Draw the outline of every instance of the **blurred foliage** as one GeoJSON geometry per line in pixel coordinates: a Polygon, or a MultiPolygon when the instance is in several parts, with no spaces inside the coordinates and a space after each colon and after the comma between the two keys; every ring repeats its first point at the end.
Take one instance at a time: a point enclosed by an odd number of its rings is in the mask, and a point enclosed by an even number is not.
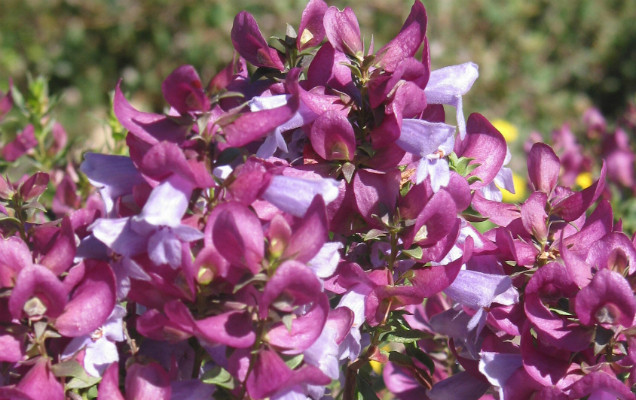
{"type": "MultiPolygon", "coordinates": [[[[229,2],[214,0],[3,0],[3,9],[11,11],[0,13],[0,89],[6,89],[8,77],[20,87],[26,86],[26,72],[50,77],[51,92],[63,94],[59,119],[73,137],[93,137],[107,122],[108,94],[121,77],[137,105],[150,110],[160,110],[165,104],[161,96],[161,82],[173,69],[183,64],[193,64],[205,81],[233,58],[229,35],[234,15],[243,8],[254,14],[265,36],[284,34],[286,21],[297,27],[306,0],[236,0],[229,2]]],[[[607,116],[620,112],[627,95],[636,90],[636,2],[629,0],[582,0],[574,2],[507,0],[423,0],[429,15],[428,33],[434,69],[471,60],[479,63],[481,76],[465,100],[467,110],[480,112],[491,118],[504,118],[519,127],[523,137],[533,128],[546,132],[563,121],[577,118],[588,105],[597,104],[607,116]]],[[[413,1],[387,2],[383,0],[342,0],[329,3],[340,7],[351,6],[357,14],[367,46],[372,34],[378,48],[396,34],[413,1]]]]}

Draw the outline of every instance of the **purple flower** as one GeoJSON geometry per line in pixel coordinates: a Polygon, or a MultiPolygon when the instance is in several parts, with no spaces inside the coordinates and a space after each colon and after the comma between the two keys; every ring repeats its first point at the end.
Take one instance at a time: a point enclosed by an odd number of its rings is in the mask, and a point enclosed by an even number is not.
{"type": "Polygon", "coordinates": [[[156,265],[167,264],[176,269],[181,264],[181,241],[188,242],[201,239],[204,235],[198,230],[186,225],[181,224],[181,219],[187,209],[190,195],[193,185],[176,174],[153,189],[140,214],[132,217],[109,219],[98,219],[91,227],[94,236],[105,244],[116,253],[127,257],[131,257],[144,252],[148,252],[150,258],[156,265]]]}
{"type": "Polygon", "coordinates": [[[463,140],[466,135],[466,125],[464,120],[462,102],[462,96],[469,91],[478,76],[478,66],[470,62],[463,64],[445,67],[431,72],[428,83],[425,89],[426,99],[429,104],[446,104],[456,107],[456,119],[461,139],[463,140]]]}
{"type": "Polygon", "coordinates": [[[102,326],[89,335],[85,335],[74,338],[67,346],[62,354],[62,358],[69,358],[80,350],[85,349],[84,363],[84,367],[88,374],[96,377],[102,376],[106,369],[110,364],[119,360],[119,356],[116,345],[116,343],[125,340],[122,323],[127,311],[122,307],[117,305],[102,326]]]}

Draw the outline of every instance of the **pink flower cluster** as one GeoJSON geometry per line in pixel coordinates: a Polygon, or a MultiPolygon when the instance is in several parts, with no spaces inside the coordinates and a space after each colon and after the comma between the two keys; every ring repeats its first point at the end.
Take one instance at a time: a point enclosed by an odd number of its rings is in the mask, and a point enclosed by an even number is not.
{"type": "MultiPolygon", "coordinates": [[[[514,191],[508,146],[500,132],[481,114],[464,115],[462,99],[479,75],[473,62],[431,71],[424,6],[417,0],[397,36],[378,50],[364,44],[354,12],[327,6],[323,0],[309,0],[297,32],[289,26],[284,37],[269,45],[249,12],[235,17],[231,37],[238,56],[205,87],[193,66],[181,66],[163,81],[162,90],[170,109],[166,115],[135,110],[117,84],[113,112],[126,131],[127,156],[86,153],[79,169],[100,195],[78,190],[81,180],[71,165],[51,175],[57,188],[50,210],[44,215],[37,201],[49,183],[49,174],[39,172],[16,183],[0,180],[3,219],[0,257],[0,399],[79,398],[154,400],[223,398],[246,399],[371,399],[389,392],[399,399],[523,399],[636,398],[630,389],[636,382],[636,280],[636,237],[627,237],[604,198],[606,166],[594,184],[579,192],[558,184],[562,162],[549,146],[538,142],[529,149],[527,167],[533,192],[522,205],[502,204],[499,187],[514,191]],[[481,232],[472,223],[488,219],[494,227],[481,232]],[[444,106],[453,107],[454,117],[447,121],[444,106]]],[[[8,161],[16,160],[39,143],[28,128],[1,152],[8,161]]],[[[0,95],[0,119],[11,107],[11,96],[0,95]]]]}

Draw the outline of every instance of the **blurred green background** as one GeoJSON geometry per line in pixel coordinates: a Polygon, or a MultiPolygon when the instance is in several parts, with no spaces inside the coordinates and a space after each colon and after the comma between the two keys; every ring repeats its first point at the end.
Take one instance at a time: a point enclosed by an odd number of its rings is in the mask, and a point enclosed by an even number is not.
{"type": "MultiPolygon", "coordinates": [[[[144,109],[159,111],[165,106],[160,92],[162,80],[178,65],[193,64],[205,82],[233,57],[229,35],[234,15],[243,8],[254,14],[265,36],[284,35],[286,21],[297,28],[305,0],[235,0],[231,2],[206,0],[3,0],[0,16],[0,89],[6,89],[9,77],[22,89],[28,73],[50,77],[51,93],[64,93],[57,116],[72,136],[91,137],[104,126],[109,93],[121,77],[136,104],[144,109]]],[[[636,0],[529,1],[525,0],[423,0],[429,15],[428,33],[434,69],[471,60],[480,65],[480,78],[464,101],[465,110],[481,112],[491,119],[504,118],[520,128],[522,136],[534,129],[546,134],[566,121],[578,120],[585,107],[596,104],[607,116],[618,115],[636,89],[636,0]]],[[[340,7],[351,6],[357,14],[367,44],[372,34],[378,48],[397,33],[411,6],[411,0],[385,1],[340,0],[328,4],[340,7]]]]}

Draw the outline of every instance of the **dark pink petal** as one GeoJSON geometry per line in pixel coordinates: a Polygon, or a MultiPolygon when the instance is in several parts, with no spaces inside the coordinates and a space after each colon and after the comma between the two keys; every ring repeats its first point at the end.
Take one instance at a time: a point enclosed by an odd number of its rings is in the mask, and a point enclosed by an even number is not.
{"type": "Polygon", "coordinates": [[[391,216],[396,204],[399,192],[401,177],[401,172],[397,169],[393,169],[384,173],[376,171],[361,169],[355,175],[353,181],[353,187],[355,199],[355,203],[362,217],[369,223],[375,226],[379,224],[376,218],[381,218],[384,216],[391,216]]]}
{"type": "Polygon", "coordinates": [[[483,216],[489,218],[490,221],[497,225],[505,227],[509,225],[514,220],[520,217],[520,212],[517,205],[493,201],[485,199],[480,193],[475,192],[471,206],[483,216]]]}
{"type": "Polygon", "coordinates": [[[180,147],[174,143],[163,141],[154,145],[144,154],[139,167],[141,172],[153,179],[159,181],[166,180],[171,174],[175,173],[191,183],[196,187],[209,187],[213,186],[213,181],[209,174],[205,169],[199,170],[195,162],[189,162],[180,147]]]}
{"type": "Polygon", "coordinates": [[[255,158],[249,158],[245,162],[235,169],[233,175],[234,179],[231,182],[228,187],[229,194],[228,198],[239,202],[247,206],[251,205],[256,199],[262,195],[270,183],[271,179],[271,175],[262,162],[255,158]]]}
{"type": "Polygon", "coordinates": [[[454,201],[458,212],[466,209],[470,206],[471,202],[471,193],[470,188],[466,179],[458,174],[454,171],[450,171],[450,179],[448,185],[444,189],[450,194],[454,201]]]}
{"type": "Polygon", "coordinates": [[[60,123],[56,122],[53,126],[52,131],[53,141],[52,145],[48,150],[50,154],[55,154],[63,150],[67,143],[67,134],[64,128],[60,123]]]}
{"type": "Polygon", "coordinates": [[[42,194],[46,189],[49,182],[49,174],[42,172],[38,172],[32,175],[19,186],[18,191],[24,201],[27,201],[36,198],[42,194]]]}
{"type": "Polygon", "coordinates": [[[166,78],[162,84],[162,90],[164,97],[169,104],[181,114],[185,114],[191,111],[208,111],[210,107],[210,102],[205,93],[199,76],[193,66],[189,65],[183,65],[175,70],[166,78]]]}
{"type": "Polygon", "coordinates": [[[335,111],[327,111],[319,116],[314,122],[311,129],[310,138],[313,150],[325,160],[350,160],[354,157],[356,148],[356,142],[354,130],[347,118],[339,112],[335,111]]]}
{"type": "Polygon", "coordinates": [[[297,44],[297,49],[302,50],[309,47],[313,47],[319,45],[325,36],[325,30],[323,22],[324,15],[328,8],[328,5],[322,0],[310,0],[302,13],[301,19],[298,31],[297,44]]]}
{"type": "Polygon", "coordinates": [[[574,252],[579,252],[583,254],[587,254],[593,244],[612,231],[613,223],[613,216],[612,207],[608,200],[602,199],[597,206],[592,214],[586,218],[584,226],[578,231],[564,238],[563,240],[570,250],[574,252]]]}
{"type": "Polygon", "coordinates": [[[0,327],[0,362],[5,362],[14,363],[22,361],[26,358],[26,346],[25,346],[27,338],[26,336],[27,332],[25,327],[17,325],[11,325],[8,327],[0,327]]]}
{"type": "Polygon", "coordinates": [[[495,240],[500,252],[500,258],[516,261],[519,265],[530,266],[534,264],[538,251],[533,245],[520,239],[514,239],[510,230],[502,227],[503,228],[496,228],[495,233],[495,240]]]}
{"type": "Polygon", "coordinates": [[[605,372],[598,371],[587,374],[576,382],[571,386],[569,395],[571,399],[579,399],[587,397],[597,399],[610,399],[631,400],[636,399],[636,397],[626,385],[614,377],[605,372]]]}
{"type": "Polygon", "coordinates": [[[307,83],[309,87],[323,86],[332,88],[348,94],[351,96],[357,95],[358,91],[352,80],[351,70],[343,64],[349,62],[345,54],[335,50],[331,44],[326,42],[318,51],[314,57],[308,69],[307,76],[307,83]]]}
{"type": "Polygon", "coordinates": [[[17,276],[16,283],[11,293],[9,300],[9,310],[14,318],[21,319],[26,311],[24,310],[25,306],[36,315],[38,315],[38,309],[30,310],[29,300],[37,297],[46,309],[42,314],[54,318],[61,314],[66,303],[67,292],[62,282],[58,279],[56,275],[46,268],[39,265],[28,265],[21,269],[17,276]]]}
{"type": "Polygon", "coordinates": [[[289,301],[288,307],[311,305],[310,309],[302,315],[298,315],[292,321],[291,329],[288,330],[282,322],[275,325],[268,334],[270,344],[286,349],[290,352],[297,354],[310,346],[320,336],[329,311],[329,304],[326,296],[322,291],[322,285],[311,269],[296,261],[286,261],[278,268],[273,276],[266,285],[259,306],[259,315],[260,319],[266,319],[271,305],[281,296],[289,301]]]}
{"type": "Polygon", "coordinates": [[[530,377],[544,386],[554,386],[565,376],[571,363],[570,360],[571,352],[550,346],[533,337],[530,330],[530,324],[526,324],[521,335],[521,352],[523,359],[523,367],[530,377]]]}
{"type": "Polygon", "coordinates": [[[293,372],[275,352],[270,350],[264,350],[259,352],[254,361],[251,372],[247,379],[247,389],[250,396],[255,399],[260,399],[269,397],[281,388],[292,376],[293,372]]]}
{"type": "Polygon", "coordinates": [[[358,22],[354,13],[350,7],[345,8],[342,12],[337,9],[338,8],[331,6],[325,13],[323,21],[326,35],[329,42],[336,50],[354,57],[362,56],[363,51],[364,51],[358,22]]]}
{"type": "Polygon", "coordinates": [[[472,240],[467,240],[467,244],[470,243],[464,250],[464,257],[454,261],[446,265],[433,266],[423,269],[413,269],[414,275],[412,280],[413,286],[422,298],[428,298],[446,289],[456,278],[464,262],[472,253],[472,240]]]}
{"type": "Polygon", "coordinates": [[[137,332],[146,337],[151,339],[173,343],[186,340],[193,335],[193,322],[189,321],[186,327],[181,321],[176,322],[167,318],[166,316],[155,309],[150,309],[136,319],[136,326],[137,332]]]}
{"type": "Polygon", "coordinates": [[[50,241],[45,253],[40,260],[40,264],[45,266],[51,270],[54,274],[59,275],[68,270],[71,266],[76,253],[75,236],[71,225],[71,221],[69,217],[64,217],[59,230],[52,240],[50,241]]]}
{"type": "Polygon", "coordinates": [[[13,236],[7,239],[0,239],[0,287],[12,287],[15,285],[18,274],[22,268],[33,265],[31,253],[27,245],[18,237],[13,236]]]}
{"type": "Polygon", "coordinates": [[[86,260],[86,272],[82,281],[75,289],[70,300],[64,308],[64,313],[58,317],[55,323],[56,328],[63,336],[74,337],[89,334],[101,327],[113,310],[116,301],[115,288],[115,276],[109,265],[103,262],[86,260]]]}
{"type": "Polygon", "coordinates": [[[416,0],[411,9],[410,13],[397,36],[388,43],[377,52],[376,59],[377,64],[388,71],[394,71],[397,66],[403,59],[414,56],[422,44],[425,39],[427,22],[427,18],[426,11],[422,3],[418,0],[416,0]]]}
{"type": "Polygon", "coordinates": [[[117,362],[114,362],[107,368],[103,375],[98,387],[98,400],[125,400],[121,393],[119,389],[119,366],[117,362]]]}
{"type": "Polygon", "coordinates": [[[551,147],[543,143],[535,143],[532,147],[528,155],[527,164],[529,178],[535,190],[550,194],[556,186],[558,180],[560,168],[560,163],[559,159],[554,152],[551,147]]]}
{"type": "Polygon", "coordinates": [[[521,207],[521,216],[523,225],[527,232],[541,241],[545,240],[548,232],[547,223],[548,216],[545,210],[547,202],[547,195],[542,192],[533,192],[521,207]]]}
{"type": "Polygon", "coordinates": [[[559,250],[567,271],[569,275],[577,286],[581,288],[587,286],[593,277],[592,271],[592,267],[586,263],[584,259],[568,248],[568,245],[564,244],[561,240],[559,250]]]}
{"type": "Polygon", "coordinates": [[[496,176],[503,165],[506,156],[507,146],[503,136],[486,118],[479,114],[473,113],[468,118],[466,127],[467,133],[465,140],[458,142],[459,150],[458,155],[469,158],[474,158],[473,164],[477,163],[480,164],[469,176],[478,176],[481,180],[472,184],[471,187],[477,189],[488,185],[496,176]]]}
{"type": "Polygon", "coordinates": [[[236,15],[231,32],[231,39],[234,47],[242,57],[253,65],[272,68],[280,70],[284,70],[284,64],[275,49],[269,47],[266,42],[261,33],[257,23],[251,14],[245,11],[243,11],[236,15]]]}
{"type": "Polygon", "coordinates": [[[10,111],[13,105],[13,102],[11,93],[13,85],[12,81],[13,80],[9,79],[8,88],[7,92],[3,93],[0,90],[0,120],[10,111]]]}
{"type": "Polygon", "coordinates": [[[146,365],[135,363],[127,369],[125,384],[126,400],[170,400],[171,395],[170,378],[168,374],[159,364],[153,362],[146,365]]]}
{"type": "Polygon", "coordinates": [[[244,312],[228,312],[222,314],[196,321],[196,328],[195,335],[213,343],[218,343],[237,348],[246,348],[252,346],[256,338],[252,323],[251,314],[244,312]]]}
{"type": "MultiPolygon", "coordinates": [[[[232,202],[223,204],[217,207],[210,216],[209,224],[212,223],[210,231],[214,245],[219,251],[221,255],[233,264],[244,267],[255,273],[261,269],[260,263],[264,255],[264,235],[261,224],[255,214],[242,204],[232,202]]],[[[206,235],[208,230],[206,227],[206,235]]]]}
{"type": "Polygon", "coordinates": [[[239,77],[246,77],[247,66],[244,58],[235,55],[233,61],[215,75],[210,81],[207,88],[207,92],[216,93],[226,88],[231,84],[233,80],[239,77]]]}
{"type": "Polygon", "coordinates": [[[120,81],[116,87],[113,106],[115,114],[120,123],[131,133],[144,143],[153,144],[163,140],[176,143],[182,142],[190,129],[190,125],[181,125],[166,116],[157,114],[141,112],[133,108],[122,93],[120,81]]]}
{"type": "Polygon", "coordinates": [[[240,147],[262,138],[270,132],[293,117],[297,110],[299,105],[298,96],[292,96],[286,104],[280,107],[253,112],[248,112],[241,114],[238,118],[228,125],[223,128],[228,147],[240,147]]]}
{"type": "Polygon", "coordinates": [[[49,360],[44,357],[40,357],[33,366],[20,381],[16,387],[25,394],[36,399],[41,399],[44,393],[47,400],[64,400],[65,398],[63,385],[59,382],[50,369],[49,360]]]}
{"type": "Polygon", "coordinates": [[[599,179],[591,186],[581,191],[573,193],[553,206],[552,213],[560,216],[567,222],[573,221],[580,217],[599,197],[602,194],[605,187],[606,167],[605,163],[603,163],[599,179]]]}
{"type": "Polygon", "coordinates": [[[14,140],[6,144],[2,149],[2,157],[7,161],[12,162],[16,160],[29,150],[35,147],[38,143],[36,138],[35,138],[33,125],[29,124],[24,129],[14,140]]]}
{"type": "Polygon", "coordinates": [[[405,229],[403,237],[404,243],[404,247],[408,249],[413,243],[417,243],[422,246],[426,246],[433,245],[451,232],[457,217],[457,209],[452,197],[447,191],[441,189],[431,197],[422,210],[417,215],[413,224],[405,229]]]}
{"type": "MultiPolygon", "coordinates": [[[[414,58],[410,57],[400,60],[396,70],[390,74],[373,75],[368,84],[369,101],[372,108],[376,108],[382,104],[400,81],[414,83],[420,88],[425,88],[428,79],[430,71],[420,62],[414,58]]],[[[426,107],[425,101],[421,106],[426,107]]]]}
{"type": "Polygon", "coordinates": [[[621,232],[611,232],[606,235],[592,244],[586,257],[585,262],[592,267],[599,269],[609,269],[622,272],[626,269],[631,276],[636,270],[636,248],[626,235],[621,232]]]}
{"type": "Polygon", "coordinates": [[[315,196],[312,202],[298,226],[296,226],[283,253],[283,258],[292,258],[298,261],[305,263],[312,259],[322,247],[328,237],[328,226],[326,210],[322,196],[315,196]]]}
{"type": "Polygon", "coordinates": [[[625,327],[632,327],[636,310],[636,301],[629,284],[619,273],[605,269],[601,269],[594,277],[589,285],[580,290],[575,299],[575,309],[581,323],[589,326],[597,323],[604,325],[615,325],[619,324],[625,327]]]}
{"type": "Polygon", "coordinates": [[[0,398],[10,400],[36,400],[41,398],[39,397],[33,397],[14,387],[5,386],[0,388],[0,398]]]}
{"type": "Polygon", "coordinates": [[[549,263],[538,270],[532,277],[526,287],[524,308],[528,318],[541,341],[548,345],[571,351],[580,351],[588,347],[591,339],[591,332],[581,327],[578,323],[574,323],[550,310],[542,301],[556,301],[561,298],[566,299],[573,298],[579,289],[570,278],[565,268],[560,263],[549,263]]]}

